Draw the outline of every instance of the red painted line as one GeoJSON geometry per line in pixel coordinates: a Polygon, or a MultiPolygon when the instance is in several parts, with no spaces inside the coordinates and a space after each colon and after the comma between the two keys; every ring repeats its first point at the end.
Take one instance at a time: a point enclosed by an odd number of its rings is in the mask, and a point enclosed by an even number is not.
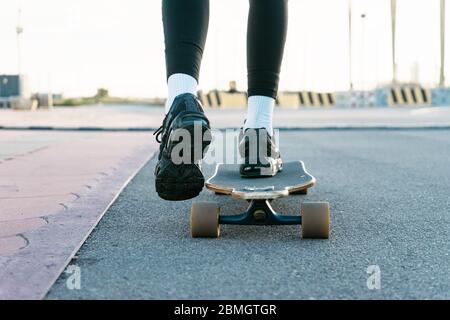
{"type": "MultiPolygon", "coordinates": [[[[157,151],[157,146],[148,133],[87,133],[88,139],[80,139],[78,135],[69,142],[60,142],[38,152],[0,164],[0,176],[3,182],[0,188],[0,294],[0,299],[42,299],[62,272],[107,210],[128,183],[157,151]],[[59,197],[54,196],[58,189],[63,196],[59,197]]],[[[60,133],[68,135],[73,133],[60,133]]]]}

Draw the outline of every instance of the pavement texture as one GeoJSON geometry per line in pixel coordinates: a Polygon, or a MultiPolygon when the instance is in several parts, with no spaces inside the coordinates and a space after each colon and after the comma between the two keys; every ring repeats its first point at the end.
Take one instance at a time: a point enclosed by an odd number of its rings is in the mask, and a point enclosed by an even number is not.
{"type": "MultiPolygon", "coordinates": [[[[222,226],[220,239],[191,239],[189,227],[189,214],[192,201],[219,201],[224,214],[238,213],[245,209],[246,201],[239,201],[204,190],[197,199],[181,202],[167,202],[159,199],[154,190],[153,170],[156,159],[151,160],[130,183],[102,219],[70,264],[79,267],[81,272],[81,289],[69,290],[67,285],[68,275],[63,273],[47,295],[48,299],[269,299],[379,299],[450,299],[450,256],[449,243],[450,201],[449,193],[450,177],[450,130],[349,130],[281,131],[280,144],[285,161],[304,160],[308,171],[316,177],[318,182],[307,196],[297,196],[273,201],[274,208],[289,214],[298,214],[301,201],[329,201],[331,205],[332,231],[330,240],[301,240],[299,226],[264,227],[222,226]],[[379,268],[381,289],[369,290],[367,284],[373,264],[379,268]]],[[[222,150],[227,157],[235,153],[235,144],[217,139],[213,144],[204,168],[206,175],[211,175],[218,157],[213,155],[213,150],[222,150]]]]}
{"type": "Polygon", "coordinates": [[[43,297],[74,255],[111,203],[135,173],[149,160],[156,150],[156,145],[152,141],[150,133],[110,132],[93,133],[77,132],[2,131],[0,138],[0,299],[38,299],[43,297]]]}
{"type": "MultiPolygon", "coordinates": [[[[91,106],[69,107],[56,107],[50,110],[22,111],[0,109],[0,128],[19,129],[39,128],[43,130],[47,128],[65,130],[81,129],[122,130],[136,129],[145,130],[154,130],[160,126],[163,116],[163,108],[156,106],[134,105],[95,105],[91,106]]],[[[277,107],[274,117],[274,127],[293,128],[322,128],[327,127],[331,128],[354,127],[437,127],[450,127],[450,107],[434,107],[424,108],[410,107],[388,108],[362,108],[358,109],[348,108],[302,108],[298,109],[277,107]]],[[[205,111],[214,128],[233,128],[241,126],[246,113],[246,108],[206,108],[205,111]]]]}

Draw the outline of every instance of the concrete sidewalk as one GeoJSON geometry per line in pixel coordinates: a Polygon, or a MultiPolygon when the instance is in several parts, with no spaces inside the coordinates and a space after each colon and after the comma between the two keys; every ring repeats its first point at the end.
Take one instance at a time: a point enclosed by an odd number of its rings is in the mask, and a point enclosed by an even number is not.
{"type": "MultiPolygon", "coordinates": [[[[189,228],[189,214],[191,201],[169,202],[160,200],[154,191],[153,174],[155,160],[150,161],[129,185],[112,206],[71,263],[81,269],[81,290],[69,290],[66,284],[67,276],[63,274],[48,294],[47,299],[148,299],[347,299],[351,298],[364,299],[450,299],[450,261],[448,239],[450,203],[449,193],[450,175],[450,130],[361,130],[347,131],[286,131],[281,133],[281,148],[285,161],[301,159],[305,161],[308,171],[317,177],[318,183],[307,196],[298,196],[274,201],[275,208],[296,215],[303,200],[322,200],[331,202],[332,216],[332,234],[330,240],[301,240],[299,226],[275,227],[254,227],[222,226],[222,236],[218,239],[191,239],[189,228]],[[381,290],[371,290],[367,287],[368,267],[376,265],[381,270],[381,290]]],[[[244,210],[246,202],[215,195],[206,190],[195,201],[207,200],[220,202],[224,213],[231,214],[244,210]]],[[[206,175],[211,175],[214,165],[205,165],[206,175]]],[[[227,144],[226,153],[233,152],[235,146],[227,144]]]]}
{"type": "MultiPolygon", "coordinates": [[[[160,126],[163,118],[163,108],[155,106],[98,105],[94,106],[70,107],[59,107],[49,111],[39,110],[34,112],[7,110],[0,109],[0,128],[20,129],[37,128],[44,128],[65,130],[80,129],[119,130],[154,130],[160,126]]],[[[298,109],[276,108],[274,116],[274,126],[282,128],[311,128],[382,127],[395,128],[412,127],[428,127],[433,126],[450,127],[450,107],[436,107],[424,108],[401,107],[397,108],[372,108],[346,109],[332,108],[328,109],[320,108],[304,108],[298,109]]],[[[242,125],[246,112],[246,108],[230,108],[226,109],[206,109],[205,111],[214,128],[236,128],[242,125]]]]}

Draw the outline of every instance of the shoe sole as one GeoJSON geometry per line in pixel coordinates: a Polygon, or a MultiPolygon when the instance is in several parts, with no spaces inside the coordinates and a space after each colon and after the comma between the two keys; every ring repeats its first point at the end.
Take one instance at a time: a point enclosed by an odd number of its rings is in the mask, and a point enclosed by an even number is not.
{"type": "Polygon", "coordinates": [[[174,201],[179,201],[191,199],[199,195],[203,188],[205,181],[202,173],[196,165],[190,164],[183,164],[179,165],[171,164],[165,168],[174,172],[181,172],[184,174],[179,177],[166,177],[156,178],[155,186],[158,194],[162,199],[174,201]]]}
{"type": "MultiPolygon", "coordinates": [[[[159,173],[155,180],[155,187],[158,194],[162,199],[173,201],[178,201],[187,200],[198,196],[204,187],[205,179],[200,169],[196,164],[203,158],[211,141],[211,132],[208,126],[202,125],[202,152],[196,152],[194,144],[191,143],[190,154],[190,159],[191,163],[183,163],[179,164],[171,163],[163,168],[159,173]]],[[[198,124],[190,123],[180,128],[173,130],[173,134],[169,139],[168,150],[172,151],[176,146],[182,142],[173,140],[173,138],[179,136],[179,130],[184,130],[188,131],[191,137],[194,137],[194,133],[198,124]]]]}

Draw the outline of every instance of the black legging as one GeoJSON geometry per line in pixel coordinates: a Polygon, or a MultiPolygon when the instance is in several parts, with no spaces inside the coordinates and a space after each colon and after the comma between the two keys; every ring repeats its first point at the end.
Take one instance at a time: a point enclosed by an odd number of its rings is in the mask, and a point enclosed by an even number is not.
{"type": "MultiPolygon", "coordinates": [[[[248,21],[247,42],[248,96],[261,95],[275,98],[278,90],[279,76],[287,30],[287,0],[250,0],[250,8],[248,21]]],[[[163,0],[163,19],[165,39],[167,76],[177,73],[189,74],[198,80],[203,53],[208,29],[209,15],[209,0],[163,0]]]]}

